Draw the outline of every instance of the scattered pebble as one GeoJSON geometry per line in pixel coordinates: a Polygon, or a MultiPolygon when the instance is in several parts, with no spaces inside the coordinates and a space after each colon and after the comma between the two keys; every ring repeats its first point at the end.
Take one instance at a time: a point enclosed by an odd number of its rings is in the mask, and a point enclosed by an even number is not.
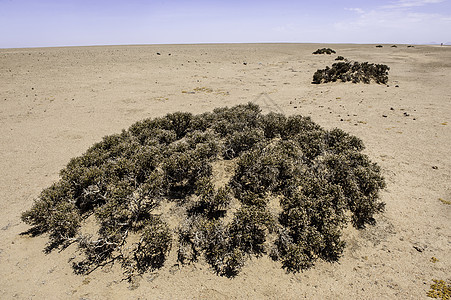
{"type": "Polygon", "coordinates": [[[425,249],[423,247],[419,246],[413,246],[413,248],[419,252],[423,252],[425,249]]]}
{"type": "Polygon", "coordinates": [[[12,224],[10,223],[7,224],[7,225],[0,229],[4,231],[5,231],[9,229],[10,228],[12,224]]]}

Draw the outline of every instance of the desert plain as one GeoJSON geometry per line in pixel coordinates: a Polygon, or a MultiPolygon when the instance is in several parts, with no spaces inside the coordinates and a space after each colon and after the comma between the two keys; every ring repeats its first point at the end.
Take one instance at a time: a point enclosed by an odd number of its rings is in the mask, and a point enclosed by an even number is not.
{"type": "Polygon", "coordinates": [[[451,281],[451,47],[424,45],[408,46],[336,44],[207,44],[203,45],[154,45],[0,49],[0,299],[425,299],[433,279],[451,281]],[[42,252],[49,238],[45,235],[34,237],[22,234],[31,228],[20,220],[21,213],[30,208],[40,191],[58,180],[60,171],[72,157],[78,156],[104,136],[120,132],[139,120],[161,116],[174,111],[187,111],[195,114],[248,102],[259,104],[264,112],[272,111],[307,116],[326,129],[339,128],[362,139],[366,147],[364,153],[380,166],[387,185],[380,195],[386,206],[385,212],[376,216],[377,223],[362,230],[347,227],[342,238],[347,245],[340,260],[335,263],[319,261],[312,268],[296,274],[286,273],[279,264],[266,257],[248,259],[239,276],[231,278],[217,276],[204,261],[185,266],[177,265],[174,247],[162,269],[146,273],[134,284],[123,280],[120,267],[100,268],[86,276],[74,274],[69,261],[77,251],[75,244],[62,251],[42,252]],[[332,64],[338,55],[354,61],[387,64],[390,68],[388,85],[338,82],[316,85],[311,83],[314,72],[332,64]],[[312,55],[313,50],[324,47],[332,47],[338,53],[331,55],[312,55]]]}

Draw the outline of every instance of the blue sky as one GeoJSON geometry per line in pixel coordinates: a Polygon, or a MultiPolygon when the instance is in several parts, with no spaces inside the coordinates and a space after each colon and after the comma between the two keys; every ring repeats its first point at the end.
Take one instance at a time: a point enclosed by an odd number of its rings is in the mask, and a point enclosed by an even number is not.
{"type": "Polygon", "coordinates": [[[283,0],[275,1],[259,0],[197,1],[119,0],[0,0],[0,48],[54,46],[122,44],[206,43],[282,42],[361,43],[410,43],[451,42],[451,0],[373,0],[363,1],[349,0],[293,1],[283,0]]]}

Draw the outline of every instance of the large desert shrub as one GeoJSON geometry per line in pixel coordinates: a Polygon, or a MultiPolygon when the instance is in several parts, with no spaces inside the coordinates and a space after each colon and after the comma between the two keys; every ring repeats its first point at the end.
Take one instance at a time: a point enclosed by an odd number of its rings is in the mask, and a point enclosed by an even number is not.
{"type": "Polygon", "coordinates": [[[312,83],[316,84],[340,81],[345,82],[350,81],[354,83],[362,82],[368,84],[373,81],[379,84],[386,84],[388,80],[388,72],[390,68],[386,65],[363,62],[364,63],[344,61],[335,63],[330,67],[328,66],[324,69],[318,69],[314,74],[312,83]]]}
{"type": "Polygon", "coordinates": [[[76,272],[86,274],[108,263],[119,262],[127,278],[162,267],[171,248],[176,247],[178,260],[182,264],[194,263],[200,259],[205,260],[218,275],[236,276],[248,257],[268,254],[288,271],[295,272],[312,266],[317,259],[338,261],[345,245],[341,238],[341,230],[349,221],[358,228],[374,223],[374,215],[382,211],[385,206],[378,199],[378,194],[384,183],[379,167],[361,152],[364,146],[361,140],[338,129],[325,130],[308,118],[297,115],[288,117],[277,113],[261,114],[259,106],[250,103],[229,108],[217,108],[213,112],[196,115],[180,112],[169,114],[164,117],[139,121],[119,134],[107,136],[80,156],[72,159],[62,171],[60,180],[43,191],[30,209],[22,214],[22,220],[33,227],[29,231],[35,234],[49,233],[48,251],[76,243],[81,255],[72,263],[76,272]],[[218,182],[214,171],[215,165],[221,160],[234,167],[227,182],[218,182]],[[279,201],[280,211],[269,208],[270,201],[279,201]],[[168,220],[183,220],[178,224],[171,224],[168,220]],[[169,216],[170,211],[178,211],[178,216],[169,216]],[[179,209],[164,209],[169,205],[179,209]]]}
{"type": "Polygon", "coordinates": [[[335,54],[336,52],[336,51],[330,48],[320,48],[322,49],[318,49],[312,54],[335,54]]]}

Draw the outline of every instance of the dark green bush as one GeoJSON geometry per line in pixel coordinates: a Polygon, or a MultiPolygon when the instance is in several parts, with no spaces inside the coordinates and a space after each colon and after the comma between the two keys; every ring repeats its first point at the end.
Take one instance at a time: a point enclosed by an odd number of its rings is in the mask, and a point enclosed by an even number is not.
{"type": "Polygon", "coordinates": [[[199,177],[211,176],[211,165],[204,159],[196,155],[196,152],[192,151],[185,152],[175,152],[163,161],[162,168],[165,174],[166,180],[168,184],[169,190],[174,196],[183,197],[193,193],[195,188],[195,183],[199,177]]]}
{"type": "Polygon", "coordinates": [[[283,114],[271,112],[266,115],[261,116],[261,127],[264,132],[265,137],[269,139],[280,137],[283,133],[286,127],[286,118],[283,114]]]}
{"type": "MultiPolygon", "coordinates": [[[[178,261],[182,264],[193,263],[203,258],[217,274],[230,277],[238,274],[248,257],[268,254],[290,272],[296,272],[312,266],[317,259],[336,262],[343,251],[344,243],[341,239],[341,231],[349,219],[357,229],[374,223],[374,215],[384,210],[384,204],[378,200],[378,192],[385,186],[379,167],[361,153],[364,147],[361,140],[339,129],[325,130],[308,118],[296,115],[288,117],[274,113],[263,115],[257,105],[251,103],[228,108],[219,108],[210,113],[195,115],[180,112],[138,122],[119,134],[108,136],[88,149],[82,156],[72,159],[60,174],[62,179],[43,191],[30,209],[22,214],[22,220],[33,227],[28,231],[33,234],[49,233],[48,251],[77,242],[81,256],[72,265],[77,273],[86,274],[104,265],[119,261],[127,278],[162,267],[173,244],[173,231],[169,228],[176,228],[178,261]],[[234,168],[227,184],[215,182],[214,164],[221,160],[234,168]],[[164,220],[173,220],[164,207],[157,213],[156,208],[174,201],[181,214],[176,219],[183,218],[182,224],[167,224],[164,220]],[[79,232],[90,220],[94,220],[98,230],[91,236],[79,232]],[[280,211],[275,215],[268,207],[269,201],[279,201],[280,211]],[[232,206],[234,213],[227,217],[232,206]]],[[[348,68],[346,63],[340,63],[339,70],[348,68]]]]}
{"type": "Polygon", "coordinates": [[[175,112],[177,113],[168,114],[166,117],[169,121],[166,129],[175,131],[177,138],[178,139],[182,138],[187,132],[190,127],[190,123],[192,118],[192,114],[191,113],[181,112],[175,112]]]}
{"type": "Polygon", "coordinates": [[[337,52],[330,48],[321,48],[323,49],[318,49],[314,52],[312,53],[315,54],[334,54],[337,52]]]}
{"type": "Polygon", "coordinates": [[[274,221],[269,212],[259,208],[246,206],[237,211],[232,222],[227,226],[219,219],[211,218],[207,215],[198,214],[188,219],[179,229],[179,241],[178,260],[183,264],[194,262],[203,256],[206,260],[218,274],[228,276],[235,276],[244,264],[246,254],[262,255],[265,251],[266,231],[274,227],[274,221]]]}
{"type": "Polygon", "coordinates": [[[248,105],[238,105],[231,108],[226,107],[224,108],[216,108],[213,112],[214,116],[214,120],[212,123],[212,129],[222,137],[225,137],[240,131],[254,129],[260,127],[261,111],[258,105],[251,103],[246,104],[248,105]]]}
{"type": "Polygon", "coordinates": [[[204,177],[199,179],[196,183],[196,190],[195,192],[198,196],[198,201],[195,202],[192,207],[188,209],[188,213],[192,215],[197,214],[204,215],[210,218],[217,218],[224,215],[227,208],[231,200],[230,189],[225,187],[222,187],[216,190],[210,178],[204,177]]]}
{"type": "Polygon", "coordinates": [[[280,140],[265,147],[261,145],[252,151],[241,156],[237,163],[237,167],[235,173],[230,182],[235,192],[235,196],[245,205],[252,205],[264,207],[266,204],[266,196],[273,192],[278,192],[285,189],[288,182],[302,165],[302,153],[297,145],[289,141],[280,140]]]}
{"type": "Polygon", "coordinates": [[[332,68],[327,66],[325,69],[318,69],[314,74],[312,83],[317,84],[331,82],[335,82],[339,80],[343,82],[352,81],[350,82],[357,83],[362,82],[368,84],[373,80],[375,82],[379,84],[386,84],[388,80],[388,72],[390,68],[386,65],[380,64],[374,64],[366,62],[362,63],[345,61],[347,62],[340,62],[332,64],[332,68]]]}
{"type": "Polygon", "coordinates": [[[259,255],[265,253],[266,231],[272,231],[275,225],[275,222],[272,215],[266,210],[256,206],[244,206],[236,212],[233,221],[228,227],[228,234],[230,238],[231,248],[234,249],[239,249],[243,253],[259,255]]]}
{"type": "Polygon", "coordinates": [[[345,207],[343,196],[340,187],[331,184],[323,178],[319,177],[310,177],[320,175],[310,174],[306,174],[302,176],[301,183],[302,189],[288,192],[286,196],[282,197],[281,203],[283,210],[279,217],[280,224],[285,228],[284,232],[285,236],[280,236],[276,244],[278,248],[279,258],[286,263],[290,271],[297,271],[313,264],[318,257],[328,261],[334,261],[338,259],[342,252],[345,243],[340,240],[341,234],[341,230],[346,221],[344,213],[345,207]],[[300,259],[292,256],[293,251],[301,253],[300,259]]]}
{"type": "Polygon", "coordinates": [[[216,269],[222,259],[221,255],[227,252],[229,248],[229,244],[228,237],[226,233],[226,228],[221,220],[204,216],[197,214],[187,219],[178,230],[178,240],[179,242],[178,259],[181,263],[188,263],[195,262],[203,255],[206,257],[208,262],[216,269]]]}
{"type": "Polygon", "coordinates": [[[228,159],[232,159],[239,156],[242,153],[249,150],[254,147],[257,143],[264,141],[264,135],[261,129],[249,129],[247,130],[239,131],[232,134],[226,139],[224,146],[224,158],[228,159]]]}
{"type": "Polygon", "coordinates": [[[133,257],[136,262],[136,268],[141,272],[146,272],[149,268],[154,269],[163,266],[166,256],[170,250],[172,243],[172,237],[168,225],[157,218],[156,221],[150,222],[143,228],[139,242],[137,244],[136,248],[133,252],[133,257]]]}
{"type": "Polygon", "coordinates": [[[47,232],[53,229],[50,225],[50,220],[55,210],[54,209],[61,201],[68,202],[68,200],[72,198],[71,195],[70,186],[67,181],[62,180],[43,190],[31,209],[27,211],[22,214],[22,220],[29,225],[33,226],[33,232],[37,234],[47,232]]]}

